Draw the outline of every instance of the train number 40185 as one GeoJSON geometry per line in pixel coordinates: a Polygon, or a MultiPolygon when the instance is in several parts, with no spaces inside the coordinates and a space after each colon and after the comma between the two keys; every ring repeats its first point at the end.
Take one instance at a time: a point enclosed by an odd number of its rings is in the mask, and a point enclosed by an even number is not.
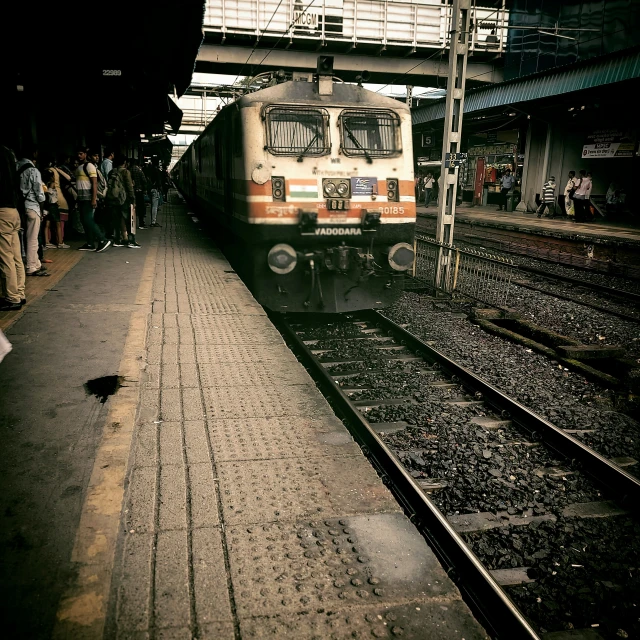
{"type": "Polygon", "coordinates": [[[404,206],[378,206],[378,211],[383,214],[400,215],[404,214],[405,210],[404,206]]]}

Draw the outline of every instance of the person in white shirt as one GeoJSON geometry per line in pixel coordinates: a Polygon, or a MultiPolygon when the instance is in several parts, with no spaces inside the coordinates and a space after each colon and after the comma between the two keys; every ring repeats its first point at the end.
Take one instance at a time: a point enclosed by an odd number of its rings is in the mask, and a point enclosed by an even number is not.
{"type": "Polygon", "coordinates": [[[586,222],[591,221],[591,214],[589,210],[590,199],[592,188],[591,174],[589,174],[584,170],[580,171],[576,190],[574,194],[575,218],[574,218],[576,222],[586,222]]]}
{"type": "Polygon", "coordinates": [[[499,206],[497,210],[501,211],[504,207],[505,211],[507,207],[507,200],[506,202],[507,193],[512,190],[515,185],[515,177],[511,174],[511,170],[507,168],[504,174],[501,179],[501,186],[500,199],[499,206]]]}
{"type": "Polygon", "coordinates": [[[428,207],[430,202],[434,181],[433,175],[429,172],[423,179],[424,194],[424,199],[425,207],[428,207]]]}

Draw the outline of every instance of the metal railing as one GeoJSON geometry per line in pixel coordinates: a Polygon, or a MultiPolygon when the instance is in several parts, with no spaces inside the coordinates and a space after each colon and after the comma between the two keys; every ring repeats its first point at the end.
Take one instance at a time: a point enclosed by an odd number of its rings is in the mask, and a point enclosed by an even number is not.
{"type": "Polygon", "coordinates": [[[413,275],[415,279],[429,284],[437,290],[451,294],[455,292],[463,294],[487,304],[502,307],[507,305],[514,268],[513,261],[501,257],[471,249],[463,249],[437,242],[432,238],[416,233],[414,244],[415,258],[413,275]],[[436,269],[439,261],[441,265],[452,264],[450,269],[436,269]],[[441,281],[436,281],[437,273],[441,281]]]}
{"type": "MultiPolygon", "coordinates": [[[[309,40],[346,42],[355,47],[361,44],[377,44],[383,47],[392,46],[410,47],[412,51],[422,48],[437,49],[448,47],[451,28],[451,6],[438,0],[207,0],[203,26],[205,31],[218,32],[226,39],[234,36],[287,37],[293,40],[309,40]]],[[[502,53],[506,44],[509,13],[502,1],[498,9],[472,6],[472,15],[475,27],[470,42],[471,50],[502,53]]]]}

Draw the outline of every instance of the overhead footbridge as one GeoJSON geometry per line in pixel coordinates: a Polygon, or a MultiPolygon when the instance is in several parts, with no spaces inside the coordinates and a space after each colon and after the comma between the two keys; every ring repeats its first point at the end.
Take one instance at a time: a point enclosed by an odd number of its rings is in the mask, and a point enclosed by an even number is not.
{"type": "MultiPolygon", "coordinates": [[[[370,72],[370,82],[424,85],[437,85],[439,78],[446,79],[452,7],[436,0],[208,0],[204,20],[205,38],[197,59],[196,71],[250,76],[260,72],[277,70],[294,71],[315,70],[318,53],[333,54],[335,74],[346,81],[354,81],[363,70],[370,72]]],[[[467,75],[467,87],[502,81],[502,58],[506,43],[508,13],[502,3],[485,3],[494,5],[480,8],[475,0],[471,4],[473,29],[467,75]]]]}

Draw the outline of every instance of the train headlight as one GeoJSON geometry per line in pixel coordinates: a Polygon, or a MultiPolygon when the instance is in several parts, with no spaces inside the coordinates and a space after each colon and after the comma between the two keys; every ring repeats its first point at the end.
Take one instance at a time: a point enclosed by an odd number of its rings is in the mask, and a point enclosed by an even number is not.
{"type": "Polygon", "coordinates": [[[391,268],[396,271],[407,271],[413,264],[415,255],[412,245],[405,243],[398,243],[391,247],[388,252],[388,261],[391,268]]]}
{"type": "Polygon", "coordinates": [[[290,273],[295,267],[297,263],[297,255],[295,250],[288,244],[281,243],[276,245],[269,251],[267,259],[269,267],[274,273],[282,275],[290,273]]]}
{"type": "Polygon", "coordinates": [[[325,181],[323,185],[323,188],[325,196],[329,197],[333,196],[336,192],[336,186],[334,182],[330,181],[325,181]]]}
{"type": "Polygon", "coordinates": [[[336,188],[337,192],[340,197],[344,197],[348,196],[349,192],[349,184],[345,182],[339,182],[336,188]]]}

